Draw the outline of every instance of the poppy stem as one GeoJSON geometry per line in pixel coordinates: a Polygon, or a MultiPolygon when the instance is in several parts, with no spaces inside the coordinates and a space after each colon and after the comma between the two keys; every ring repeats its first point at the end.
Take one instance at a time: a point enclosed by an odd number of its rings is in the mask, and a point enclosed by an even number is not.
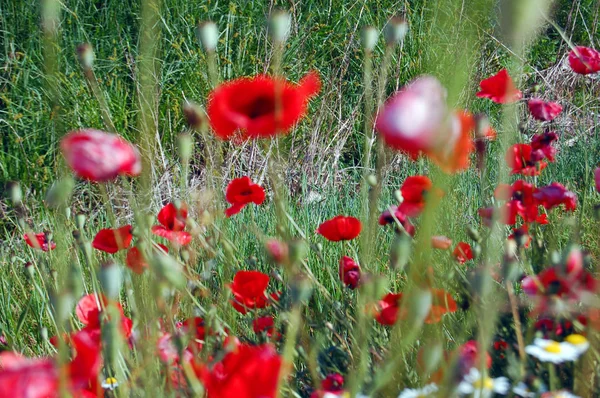
{"type": "Polygon", "coordinates": [[[514,321],[514,327],[516,334],[519,351],[519,356],[521,360],[521,365],[523,372],[526,360],[525,346],[523,336],[521,323],[516,299],[511,281],[506,281],[506,287],[510,303],[512,313],[514,321]]]}

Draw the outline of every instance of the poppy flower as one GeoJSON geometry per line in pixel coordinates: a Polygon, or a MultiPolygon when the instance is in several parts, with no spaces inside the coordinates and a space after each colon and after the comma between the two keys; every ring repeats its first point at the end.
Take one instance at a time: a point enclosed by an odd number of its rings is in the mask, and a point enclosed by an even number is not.
{"type": "Polygon", "coordinates": [[[377,306],[378,308],[375,319],[379,324],[387,326],[392,326],[397,322],[400,309],[400,305],[402,297],[402,293],[388,293],[379,301],[377,306]]]}
{"type": "Polygon", "coordinates": [[[205,389],[208,398],[236,397],[243,398],[258,398],[275,397],[279,380],[279,374],[281,370],[282,360],[273,346],[267,344],[255,346],[247,344],[239,344],[236,349],[227,353],[222,360],[211,367],[203,365],[197,371],[205,389]]]}
{"type": "Polygon", "coordinates": [[[103,229],[98,232],[92,241],[92,245],[95,249],[112,254],[129,247],[133,238],[131,225],[127,225],[116,229],[103,229]]]}
{"type": "MultiPolygon", "coordinates": [[[[389,326],[395,324],[399,318],[403,319],[407,316],[406,309],[401,310],[402,293],[395,294],[389,292],[378,304],[378,311],[375,318],[378,323],[389,326]]],[[[444,314],[449,313],[454,313],[457,309],[457,305],[451,295],[442,289],[431,288],[432,298],[432,303],[428,314],[424,321],[426,324],[430,324],[439,322],[444,314]]]]}
{"type": "Polygon", "coordinates": [[[310,398],[326,398],[341,397],[346,396],[343,386],[344,382],[344,378],[341,374],[337,373],[333,373],[328,375],[321,383],[321,385],[319,389],[311,394],[310,398]]]}
{"type": "Polygon", "coordinates": [[[27,233],[23,236],[27,245],[35,249],[39,249],[45,252],[56,249],[56,243],[48,240],[48,237],[46,233],[36,233],[38,234],[31,233],[27,233]]]}
{"type": "Polygon", "coordinates": [[[594,178],[596,190],[599,194],[600,192],[600,167],[599,167],[595,169],[594,174],[594,178]]]}
{"type": "MultiPolygon", "coordinates": [[[[137,247],[133,247],[128,250],[126,257],[126,263],[127,267],[131,269],[134,273],[138,274],[142,274],[149,266],[141,251],[137,247]]],[[[168,254],[168,248],[162,244],[158,244],[161,250],[168,254]]]]}
{"type": "Polygon", "coordinates": [[[405,214],[409,217],[415,217],[421,214],[425,206],[427,193],[431,191],[433,187],[431,180],[426,176],[418,175],[416,176],[411,176],[407,177],[400,188],[403,200],[399,207],[399,211],[405,214]]]}
{"type": "Polygon", "coordinates": [[[224,83],[213,90],[209,96],[207,108],[207,113],[213,130],[220,139],[229,140],[235,137],[237,132],[239,139],[272,137],[278,134],[285,134],[303,117],[306,112],[308,101],[319,92],[321,83],[318,74],[314,72],[310,72],[296,85],[283,79],[279,79],[264,75],[257,76],[250,78],[240,78],[224,83]],[[280,115],[277,114],[277,104],[280,100],[280,115]],[[279,91],[279,98],[275,95],[279,91]]]}
{"type": "Polygon", "coordinates": [[[475,95],[480,98],[488,98],[494,102],[502,104],[512,103],[522,98],[522,93],[515,87],[513,82],[506,69],[502,69],[497,74],[485,79],[480,82],[480,91],[475,95]]]}
{"type": "Polygon", "coordinates": [[[449,238],[445,236],[432,236],[431,241],[432,247],[436,249],[445,250],[449,249],[450,248],[452,244],[452,240],[449,238]]]}
{"type": "Polygon", "coordinates": [[[0,353],[0,396],[5,397],[50,397],[55,396],[59,387],[58,370],[53,359],[49,358],[27,358],[15,353],[8,351],[0,353]]]}
{"type": "MultiPolygon", "coordinates": [[[[93,330],[100,332],[102,321],[102,310],[108,305],[108,301],[104,296],[100,296],[96,294],[89,294],[82,297],[77,304],[75,309],[78,320],[84,325],[84,329],[92,331],[93,330]],[[99,303],[101,299],[103,303],[99,303]]],[[[132,331],[132,320],[125,316],[121,304],[117,302],[116,304],[121,316],[121,330],[126,338],[130,338],[132,331]]]]}
{"type": "Polygon", "coordinates": [[[505,159],[509,167],[511,167],[511,174],[521,174],[527,176],[537,176],[547,165],[547,163],[536,158],[535,160],[534,151],[531,145],[527,144],[515,144],[508,148],[505,159]]]}
{"type": "MultiPolygon", "coordinates": [[[[468,373],[471,368],[478,366],[480,353],[478,342],[475,340],[470,340],[461,345],[458,349],[458,368],[461,375],[468,373]]],[[[489,369],[492,365],[492,359],[489,353],[485,352],[486,360],[486,367],[489,369]]]]}
{"type": "Polygon", "coordinates": [[[583,46],[578,46],[569,52],[568,60],[571,68],[575,73],[584,75],[596,73],[600,70],[600,52],[591,48],[583,46]]]}
{"type": "Polygon", "coordinates": [[[227,218],[238,213],[247,205],[251,203],[258,205],[262,204],[265,199],[265,191],[260,185],[253,183],[249,177],[246,176],[234,179],[228,185],[226,191],[226,201],[232,205],[224,211],[227,218]]]}
{"type": "Polygon", "coordinates": [[[354,217],[339,215],[324,222],[318,227],[317,232],[328,240],[334,242],[355,239],[360,234],[362,227],[360,220],[354,217]]]}
{"type": "Polygon", "coordinates": [[[379,225],[384,226],[390,224],[395,226],[398,230],[396,222],[399,222],[402,227],[409,235],[414,236],[415,232],[415,228],[406,215],[402,212],[398,206],[391,205],[381,214],[378,221],[379,225]]]}
{"type": "Polygon", "coordinates": [[[459,242],[455,248],[453,252],[453,256],[460,264],[464,264],[466,261],[474,259],[471,246],[468,243],[464,242],[459,242]]]}
{"type": "Polygon", "coordinates": [[[266,333],[267,337],[271,338],[274,334],[277,339],[282,336],[277,332],[276,334],[274,318],[271,316],[262,316],[264,317],[259,317],[253,320],[252,324],[253,330],[256,334],[266,333]]]}
{"type": "Polygon", "coordinates": [[[279,240],[275,239],[268,239],[265,243],[265,248],[267,252],[269,258],[276,264],[285,264],[289,262],[289,248],[288,244],[279,240]]]}
{"type": "Polygon", "coordinates": [[[181,203],[178,208],[172,203],[168,203],[158,212],[157,219],[161,225],[156,225],[151,228],[152,233],[180,246],[188,245],[192,239],[192,235],[185,230],[188,211],[186,203],[181,203]]]}
{"type": "Polygon", "coordinates": [[[69,166],[78,177],[95,182],[102,182],[111,180],[120,175],[127,176],[138,176],[141,172],[141,158],[138,150],[130,143],[118,135],[92,129],[85,129],[67,134],[60,142],[61,150],[69,166]]]}
{"type": "Polygon", "coordinates": [[[560,183],[555,182],[547,186],[539,188],[538,187],[533,195],[536,201],[545,208],[549,210],[554,208],[562,204],[565,206],[565,210],[570,211],[574,211],[577,206],[577,196],[575,193],[568,190],[560,183]]]}
{"type": "Polygon", "coordinates": [[[514,228],[512,234],[507,237],[514,240],[521,246],[525,248],[529,248],[532,239],[529,233],[529,228],[527,224],[525,224],[519,228],[514,228]]]}
{"type": "Polygon", "coordinates": [[[540,224],[546,224],[547,220],[545,214],[541,215],[538,208],[539,204],[533,195],[536,189],[533,185],[522,180],[517,180],[512,185],[500,184],[495,191],[495,197],[499,200],[509,200],[505,205],[505,215],[508,219],[504,223],[508,225],[512,225],[516,223],[516,215],[522,216],[523,221],[527,223],[536,222],[540,224]]]}
{"type": "Polygon", "coordinates": [[[238,271],[235,275],[233,281],[229,286],[233,294],[234,298],[231,303],[236,310],[245,315],[249,309],[258,309],[266,307],[269,303],[267,298],[266,291],[270,279],[268,275],[257,271],[238,271]]]}
{"type": "Polygon", "coordinates": [[[533,151],[532,154],[532,159],[539,160],[546,159],[551,162],[554,162],[557,151],[552,145],[553,142],[558,141],[558,135],[554,132],[547,132],[545,133],[539,134],[532,136],[531,146],[533,151]]]}
{"type": "Polygon", "coordinates": [[[560,104],[553,102],[546,102],[539,98],[533,98],[528,101],[528,107],[529,111],[533,117],[537,120],[542,121],[551,121],[557,117],[561,113],[563,108],[560,104]]]}
{"type": "Polygon", "coordinates": [[[361,272],[359,265],[351,258],[347,256],[343,256],[340,260],[339,267],[339,275],[342,282],[351,289],[357,288],[360,282],[361,272]]]}

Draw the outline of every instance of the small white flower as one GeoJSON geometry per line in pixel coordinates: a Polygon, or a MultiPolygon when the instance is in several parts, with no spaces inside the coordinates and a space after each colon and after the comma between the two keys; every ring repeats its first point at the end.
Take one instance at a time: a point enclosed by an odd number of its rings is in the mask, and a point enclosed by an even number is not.
{"type": "Polygon", "coordinates": [[[525,349],[526,353],[537,358],[539,360],[543,362],[550,362],[555,364],[559,364],[564,362],[576,360],[580,354],[573,344],[566,342],[558,342],[551,340],[536,338],[533,345],[528,345],[525,349]]]}
{"type": "Polygon", "coordinates": [[[108,377],[110,378],[106,378],[101,384],[102,388],[110,390],[114,390],[118,385],[117,379],[113,377],[108,377]]]}
{"type": "Polygon", "coordinates": [[[403,390],[400,394],[398,398],[420,398],[425,397],[432,396],[438,391],[438,387],[435,383],[431,383],[419,389],[410,389],[408,388],[403,390]]]}
{"type": "Polygon", "coordinates": [[[560,391],[550,392],[545,393],[541,395],[541,398],[582,398],[567,391],[563,390],[560,391]]]}
{"type": "Polygon", "coordinates": [[[534,398],[536,395],[536,393],[530,391],[529,387],[524,383],[521,381],[518,385],[513,388],[513,393],[523,398],[534,398]]]}
{"type": "Polygon", "coordinates": [[[586,352],[590,346],[590,344],[586,338],[582,335],[578,334],[572,334],[565,338],[566,342],[571,344],[576,350],[578,352],[578,356],[579,356],[586,352]]]}
{"type": "Polygon", "coordinates": [[[492,378],[486,376],[482,376],[476,368],[472,368],[459,385],[457,390],[461,396],[471,395],[475,398],[486,398],[491,397],[494,393],[504,395],[508,393],[510,386],[508,379],[506,377],[492,378]]]}

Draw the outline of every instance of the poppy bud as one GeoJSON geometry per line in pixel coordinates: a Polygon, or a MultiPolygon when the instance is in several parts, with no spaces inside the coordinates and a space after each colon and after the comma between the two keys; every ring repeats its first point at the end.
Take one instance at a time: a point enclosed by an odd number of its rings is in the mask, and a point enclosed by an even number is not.
{"type": "Polygon", "coordinates": [[[269,21],[269,30],[272,37],[275,42],[280,43],[284,43],[287,39],[289,35],[291,27],[291,17],[289,13],[283,10],[278,10],[271,14],[269,21]]]}
{"type": "Polygon", "coordinates": [[[72,191],[74,187],[74,181],[72,177],[67,177],[54,182],[46,195],[45,202],[49,207],[53,208],[57,208],[61,206],[65,206],[70,198],[72,191]]]}
{"type": "Polygon", "coordinates": [[[408,21],[403,17],[392,17],[388,22],[384,29],[384,37],[387,45],[392,46],[399,43],[403,41],[408,31],[408,21]]]}
{"type": "Polygon", "coordinates": [[[323,245],[321,243],[317,243],[316,246],[317,253],[318,251],[319,253],[323,251],[323,245]]]}
{"type": "Polygon", "coordinates": [[[393,194],[395,199],[398,203],[398,205],[402,204],[404,200],[402,193],[400,190],[395,190],[393,194]]]}
{"type": "Polygon", "coordinates": [[[178,146],[179,154],[181,158],[184,162],[188,162],[192,155],[193,149],[193,144],[192,139],[190,135],[186,133],[181,133],[178,137],[178,146]]]}
{"type": "Polygon", "coordinates": [[[43,341],[47,341],[48,339],[48,329],[45,327],[41,327],[40,330],[40,336],[43,341]]]}
{"type": "Polygon", "coordinates": [[[367,176],[367,182],[371,187],[375,187],[377,184],[377,178],[375,175],[371,174],[367,176]]]}
{"type": "Polygon", "coordinates": [[[396,234],[390,250],[390,268],[393,270],[403,270],[408,263],[410,257],[411,249],[411,245],[412,239],[408,234],[403,233],[396,234]]]}
{"type": "Polygon", "coordinates": [[[118,265],[112,262],[110,262],[102,265],[99,274],[99,280],[104,292],[109,298],[113,299],[117,299],[119,295],[123,281],[122,271],[118,265]]]}
{"type": "Polygon", "coordinates": [[[186,122],[189,127],[195,130],[199,130],[208,125],[207,117],[205,112],[203,108],[199,105],[193,102],[186,101],[183,106],[183,111],[186,122]]]}
{"type": "Polygon", "coordinates": [[[14,206],[20,206],[22,203],[22,191],[18,182],[13,182],[8,184],[8,189],[10,193],[11,200],[14,206]]]}
{"type": "Polygon", "coordinates": [[[362,29],[361,40],[362,46],[365,50],[365,51],[369,53],[373,51],[377,44],[379,34],[378,30],[371,26],[367,26],[362,29]]]}
{"type": "Polygon", "coordinates": [[[480,242],[481,241],[481,237],[478,231],[474,228],[470,226],[468,227],[467,228],[467,234],[470,238],[476,242],[480,242]]]}
{"type": "Polygon", "coordinates": [[[77,215],[75,219],[76,223],[76,226],[79,231],[83,230],[86,221],[86,217],[85,215],[80,213],[80,214],[77,215]]]}
{"type": "Polygon", "coordinates": [[[199,24],[196,31],[197,38],[205,52],[213,52],[216,48],[218,42],[219,34],[218,27],[214,22],[210,21],[204,21],[199,24]]]}
{"type": "Polygon", "coordinates": [[[25,269],[27,276],[31,279],[33,279],[35,274],[35,268],[32,262],[27,262],[25,265],[25,269]]]}
{"type": "Polygon", "coordinates": [[[92,69],[95,59],[95,55],[94,51],[92,47],[89,43],[83,43],[78,46],[76,52],[77,50],[77,55],[80,65],[84,71],[88,71],[92,69]]]}

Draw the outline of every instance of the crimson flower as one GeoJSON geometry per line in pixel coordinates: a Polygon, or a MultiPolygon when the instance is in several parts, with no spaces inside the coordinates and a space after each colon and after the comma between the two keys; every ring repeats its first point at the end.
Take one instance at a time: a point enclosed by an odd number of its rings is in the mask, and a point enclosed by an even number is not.
{"type": "Polygon", "coordinates": [[[468,243],[464,242],[459,242],[455,248],[453,252],[453,255],[457,261],[461,264],[464,264],[466,261],[474,259],[471,246],[468,243]]]}
{"type": "Polygon", "coordinates": [[[379,218],[378,223],[383,226],[389,224],[394,225],[398,230],[396,223],[396,219],[404,229],[409,235],[414,236],[415,232],[415,228],[406,215],[402,212],[398,206],[392,205],[382,212],[379,218]]]}
{"type": "MultiPolygon", "coordinates": [[[[401,304],[403,296],[402,293],[395,294],[389,292],[378,304],[378,311],[375,318],[377,322],[383,325],[392,325],[396,323],[399,318],[404,319],[407,315],[406,309],[401,309],[401,304]]],[[[432,298],[432,302],[430,310],[424,321],[426,324],[430,324],[439,322],[444,314],[449,313],[454,313],[457,309],[457,305],[451,295],[442,289],[431,288],[432,298]]]]}
{"type": "Polygon", "coordinates": [[[339,275],[342,282],[351,289],[357,288],[360,282],[361,273],[360,266],[351,258],[347,256],[343,256],[340,260],[339,267],[339,275]]]}
{"type": "Polygon", "coordinates": [[[400,306],[402,297],[402,293],[388,293],[379,301],[377,306],[378,308],[375,319],[379,324],[389,326],[393,325],[397,322],[400,309],[400,306]]]}
{"type": "Polygon", "coordinates": [[[600,192],[600,167],[599,167],[595,169],[594,174],[594,178],[596,190],[599,194],[600,192]]]}
{"type": "MultiPolygon", "coordinates": [[[[77,318],[84,325],[84,329],[93,332],[97,332],[99,337],[103,316],[102,311],[109,303],[105,297],[94,294],[88,294],[81,298],[75,308],[77,318]]],[[[127,338],[131,337],[133,321],[125,316],[121,304],[117,302],[115,304],[120,312],[121,318],[121,328],[124,335],[127,338]]]]}
{"type": "Polygon", "coordinates": [[[23,236],[27,245],[35,249],[39,249],[45,252],[56,249],[56,243],[52,241],[49,241],[46,233],[36,233],[38,234],[31,233],[27,233],[23,236]]]}
{"type": "Polygon", "coordinates": [[[130,176],[138,176],[141,172],[141,158],[137,149],[130,143],[118,135],[92,129],[85,129],[67,134],[60,142],[61,150],[69,166],[78,177],[95,182],[102,182],[114,179],[119,175],[130,176]]]}
{"type": "Polygon", "coordinates": [[[575,193],[568,190],[560,183],[555,182],[547,186],[539,188],[538,187],[533,195],[536,201],[545,208],[549,210],[562,204],[565,206],[565,210],[570,211],[574,211],[577,206],[577,197],[575,193]]]}
{"type": "Polygon", "coordinates": [[[570,52],[568,58],[571,69],[576,73],[584,75],[596,73],[596,72],[600,71],[600,52],[591,48],[583,46],[578,46],[570,52]]]}
{"type": "Polygon", "coordinates": [[[344,378],[341,374],[337,373],[333,373],[328,375],[321,383],[320,389],[316,391],[311,394],[310,398],[342,397],[345,396],[343,386],[344,382],[344,378]]]}
{"type": "Polygon", "coordinates": [[[450,248],[452,244],[452,240],[449,238],[445,236],[432,236],[431,241],[432,247],[436,249],[445,250],[449,249],[450,248]]]}
{"type": "Polygon", "coordinates": [[[512,168],[511,174],[521,174],[527,176],[537,176],[547,165],[547,163],[535,158],[535,154],[531,145],[527,144],[515,144],[508,148],[505,158],[508,166],[512,168]]]}
{"type": "MultiPolygon", "coordinates": [[[[131,269],[134,273],[138,274],[142,274],[149,266],[142,252],[136,247],[133,247],[128,250],[126,257],[126,263],[127,267],[131,269]]],[[[158,247],[166,253],[168,253],[168,248],[162,244],[158,244],[158,247]]]]}
{"type": "Polygon", "coordinates": [[[528,224],[524,224],[519,228],[514,228],[513,233],[508,236],[509,239],[514,239],[517,243],[525,248],[529,248],[532,240],[531,236],[529,234],[529,228],[528,224]]]}
{"type": "Polygon", "coordinates": [[[541,160],[545,158],[546,159],[551,162],[554,162],[557,150],[551,144],[558,140],[558,135],[554,132],[548,132],[540,134],[533,135],[531,145],[533,151],[532,155],[532,159],[541,160]]]}
{"type": "Polygon", "coordinates": [[[92,245],[95,249],[113,254],[129,247],[133,238],[131,225],[127,225],[116,229],[103,229],[98,232],[92,241],[92,245]]]}
{"type": "Polygon", "coordinates": [[[212,127],[216,135],[223,140],[229,140],[235,137],[237,132],[239,138],[266,138],[281,134],[285,134],[303,117],[306,112],[308,101],[320,91],[320,80],[317,72],[310,72],[296,85],[285,80],[263,75],[256,76],[251,78],[241,78],[230,81],[219,86],[210,94],[207,107],[207,113],[212,127]]]}
{"type": "Polygon", "coordinates": [[[280,333],[276,332],[274,323],[274,318],[271,316],[265,316],[254,319],[252,323],[253,331],[257,334],[266,333],[267,337],[271,338],[274,334],[277,339],[281,337],[280,333]]]}
{"type": "Polygon", "coordinates": [[[362,227],[360,220],[354,217],[339,215],[324,222],[318,227],[317,232],[328,240],[336,242],[339,241],[355,239],[360,234],[362,227]]]}
{"type": "Polygon", "coordinates": [[[266,307],[269,303],[267,298],[266,291],[270,279],[268,275],[258,271],[238,271],[235,275],[233,281],[229,286],[233,294],[234,298],[231,302],[234,308],[239,312],[243,314],[247,313],[249,309],[258,309],[266,307]]]}
{"type": "Polygon", "coordinates": [[[555,102],[546,102],[539,98],[533,98],[528,101],[528,108],[531,114],[536,120],[543,121],[550,121],[554,119],[561,113],[563,109],[561,105],[555,102]]]}
{"type": "Polygon", "coordinates": [[[258,205],[262,204],[265,199],[265,191],[260,185],[253,183],[249,177],[246,176],[234,179],[228,185],[226,191],[226,199],[232,206],[225,210],[226,217],[230,217],[238,213],[247,205],[251,203],[258,205]]]}
{"type": "Polygon", "coordinates": [[[211,367],[203,366],[197,370],[207,393],[207,398],[222,398],[226,397],[249,398],[271,398],[276,396],[280,370],[282,365],[282,360],[273,347],[267,344],[256,346],[241,343],[236,349],[226,354],[222,360],[211,367]]]}
{"type": "Polygon", "coordinates": [[[512,103],[522,98],[522,93],[515,87],[513,82],[506,69],[502,69],[495,75],[481,81],[480,86],[481,90],[476,95],[478,98],[488,98],[494,102],[503,104],[512,103]]]}
{"type": "Polygon", "coordinates": [[[180,246],[188,245],[191,241],[192,237],[190,233],[184,230],[186,226],[186,223],[188,212],[187,206],[184,202],[177,207],[172,203],[167,203],[159,212],[157,218],[161,225],[154,225],[151,230],[153,234],[164,238],[180,246]]]}
{"type": "Polygon", "coordinates": [[[522,180],[517,180],[512,185],[500,184],[495,191],[495,197],[499,200],[509,200],[505,205],[505,214],[506,219],[504,223],[508,225],[512,225],[516,223],[516,216],[519,215],[527,223],[536,222],[540,224],[547,224],[547,219],[545,214],[540,214],[538,208],[539,204],[533,195],[536,189],[533,185],[522,180]]]}
{"type": "Polygon", "coordinates": [[[403,200],[398,209],[409,217],[415,217],[421,214],[425,206],[427,193],[431,191],[433,187],[431,180],[426,176],[419,175],[415,176],[411,176],[407,177],[400,188],[403,200]]]}

